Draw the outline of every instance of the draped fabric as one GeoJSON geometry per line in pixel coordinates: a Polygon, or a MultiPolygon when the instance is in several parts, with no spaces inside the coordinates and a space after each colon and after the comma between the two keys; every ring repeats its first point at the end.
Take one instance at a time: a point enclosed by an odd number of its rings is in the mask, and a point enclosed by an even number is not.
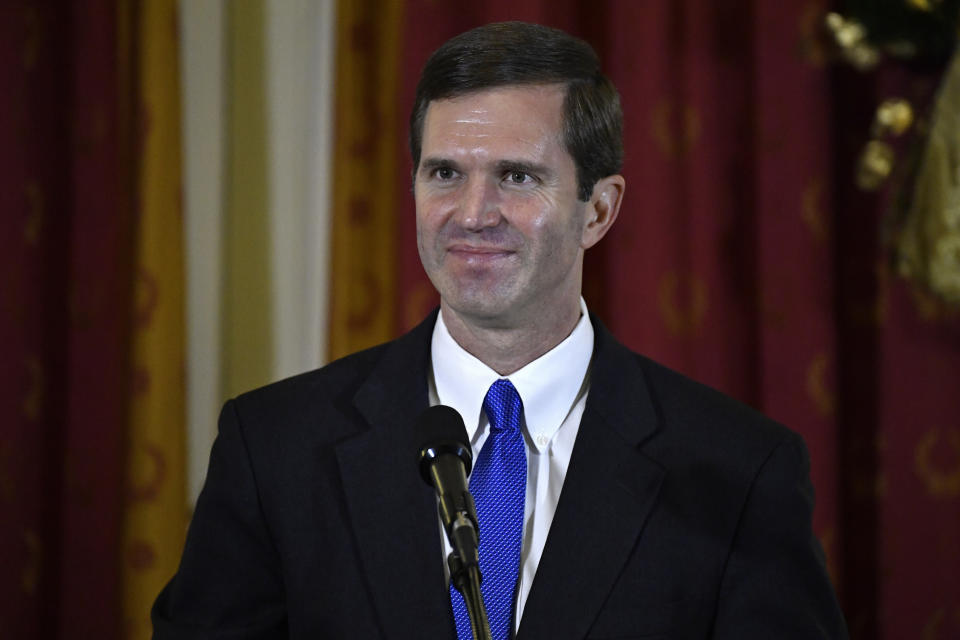
{"type": "MultiPolygon", "coordinates": [[[[818,35],[826,0],[785,0],[774,4],[736,0],[487,0],[455,5],[426,0],[341,0],[337,8],[337,69],[330,337],[332,357],[387,339],[416,324],[438,300],[417,258],[406,124],[419,70],[429,53],[455,33],[486,22],[516,18],[557,26],[591,41],[622,94],[626,127],[626,202],[612,233],[586,256],[585,293],[589,305],[626,344],[757,407],[803,434],[810,449],[818,499],[814,522],[855,638],[960,637],[960,314],[895,278],[881,234],[881,217],[894,193],[866,196],[852,186],[856,156],[868,135],[873,106],[888,95],[929,96],[934,79],[906,70],[865,77],[831,68],[818,35]]],[[[173,0],[12,1],[0,11],[0,273],[0,527],[0,635],[16,638],[118,638],[145,634],[143,605],[182,540],[181,381],[179,198],[175,84],[173,0]]],[[[266,163],[251,167],[232,155],[229,180],[251,180],[223,190],[262,224],[266,163]]],[[[262,3],[231,3],[230,37],[248,35],[244,47],[260,38],[252,27],[270,15],[262,3]]],[[[239,281],[232,316],[272,329],[274,318],[242,303],[255,292],[239,281]]],[[[229,145],[256,143],[258,133],[234,109],[229,145]]],[[[263,63],[232,67],[239,83],[263,76],[263,63]]],[[[269,258],[237,255],[239,266],[271,270],[269,258]]],[[[246,104],[248,122],[263,127],[263,105],[246,104]]],[[[247,352],[261,372],[269,358],[247,352]]],[[[223,318],[225,333],[245,327],[223,318]]]]}
{"type": "MultiPolygon", "coordinates": [[[[420,265],[416,250],[409,156],[404,135],[418,73],[428,54],[454,34],[492,20],[530,20],[565,29],[591,42],[622,95],[625,118],[625,205],[611,234],[587,254],[584,289],[588,304],[625,344],[758,408],[802,434],[810,450],[817,501],[814,523],[855,638],[954,637],[960,634],[960,438],[956,417],[960,404],[960,317],[891,275],[880,229],[885,201],[858,194],[853,185],[856,152],[868,137],[873,105],[892,91],[918,91],[916,77],[891,82],[866,80],[832,69],[819,31],[828,3],[810,0],[763,3],[723,0],[582,1],[494,0],[451,6],[424,0],[407,0],[403,5],[398,87],[394,230],[396,258],[379,278],[396,278],[395,308],[384,299],[377,321],[393,324],[350,345],[355,348],[388,338],[418,322],[438,300],[420,265]]],[[[368,171],[361,182],[336,183],[343,189],[370,189],[368,171]]],[[[375,2],[365,8],[371,18],[378,16],[375,2]]],[[[335,225],[349,210],[335,209],[335,225]]],[[[371,88],[384,80],[367,76],[371,88]]]]}
{"type": "Polygon", "coordinates": [[[191,500],[195,499],[203,482],[220,409],[225,399],[267,382],[313,369],[326,360],[329,256],[329,212],[334,0],[207,0],[179,3],[183,118],[184,197],[187,271],[189,484],[191,500]]]}
{"type": "Polygon", "coordinates": [[[223,229],[221,328],[222,343],[221,358],[222,395],[224,399],[270,382],[273,363],[271,305],[274,293],[270,267],[269,176],[268,170],[265,38],[264,27],[265,9],[263,0],[230,3],[226,8],[228,64],[226,69],[229,112],[224,189],[225,199],[223,229]]]}
{"type": "Polygon", "coordinates": [[[0,342],[6,348],[0,372],[0,510],[0,630],[10,638],[95,638],[146,637],[149,631],[145,604],[158,581],[172,572],[184,534],[182,351],[182,280],[180,260],[179,160],[174,0],[127,3],[96,0],[70,3],[13,2],[0,9],[0,87],[6,98],[0,108],[0,189],[3,215],[0,219],[0,342]]]}
{"type": "Polygon", "coordinates": [[[332,359],[388,339],[394,330],[397,241],[395,236],[396,204],[394,196],[397,177],[397,145],[404,139],[402,119],[398,117],[396,66],[399,54],[400,17],[403,3],[386,0],[364,0],[355,2],[339,2],[337,6],[335,80],[335,127],[333,153],[333,210],[331,234],[330,353],[332,359]]]}
{"type": "MultiPolygon", "coordinates": [[[[839,327],[837,389],[840,426],[842,505],[849,532],[836,541],[846,569],[845,585],[851,628],[861,637],[914,637],[947,638],[960,636],[960,434],[956,417],[960,405],[960,311],[897,278],[885,241],[876,231],[894,200],[907,197],[896,183],[879,195],[864,194],[853,187],[852,180],[839,173],[835,197],[837,323],[839,327]]],[[[848,70],[838,74],[833,83],[836,166],[855,167],[876,104],[894,94],[919,105],[928,104],[941,74],[890,68],[866,79],[848,70]],[[846,131],[852,122],[862,134],[855,139],[846,131]]]]}
{"type": "Polygon", "coordinates": [[[148,614],[154,598],[178,566],[188,519],[186,496],[183,225],[181,203],[180,97],[177,59],[176,0],[155,0],[139,3],[139,11],[129,17],[136,54],[127,59],[137,65],[132,103],[138,124],[135,152],[134,213],[136,220],[133,244],[133,297],[130,303],[131,338],[128,365],[129,394],[122,546],[123,637],[132,640],[149,640],[152,631],[148,614]]]}

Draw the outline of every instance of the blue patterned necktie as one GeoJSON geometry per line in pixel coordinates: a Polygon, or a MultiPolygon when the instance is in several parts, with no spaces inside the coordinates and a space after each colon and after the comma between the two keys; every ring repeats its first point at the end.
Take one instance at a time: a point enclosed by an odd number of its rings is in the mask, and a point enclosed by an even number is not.
{"type": "MultiPolygon", "coordinates": [[[[519,394],[508,379],[500,379],[492,384],[484,399],[483,408],[490,421],[491,430],[479,454],[470,478],[469,487],[476,504],[479,523],[479,561],[482,578],[481,590],[494,640],[510,639],[513,622],[513,605],[519,573],[527,468],[526,454],[521,427],[523,408],[519,394]]],[[[451,583],[451,599],[459,640],[472,640],[471,626],[463,597],[451,583]]]]}

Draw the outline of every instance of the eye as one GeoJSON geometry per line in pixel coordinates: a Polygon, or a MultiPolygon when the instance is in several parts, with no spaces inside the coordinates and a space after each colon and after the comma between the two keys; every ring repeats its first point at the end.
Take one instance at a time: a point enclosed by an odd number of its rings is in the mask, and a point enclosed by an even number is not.
{"type": "Polygon", "coordinates": [[[433,173],[436,178],[442,181],[446,181],[451,180],[456,176],[456,172],[450,167],[442,166],[435,169],[433,173]]]}
{"type": "Polygon", "coordinates": [[[527,184],[532,183],[536,180],[531,175],[523,171],[517,170],[507,171],[505,177],[506,181],[513,184],[527,184]]]}

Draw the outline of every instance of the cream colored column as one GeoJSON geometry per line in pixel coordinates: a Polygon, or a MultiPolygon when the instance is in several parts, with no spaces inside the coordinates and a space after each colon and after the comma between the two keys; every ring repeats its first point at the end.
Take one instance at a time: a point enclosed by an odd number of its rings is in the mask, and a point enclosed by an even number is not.
{"type": "Polygon", "coordinates": [[[330,170],[334,37],[334,0],[266,0],[267,111],[270,188],[273,293],[273,374],[277,379],[318,367],[326,359],[329,252],[330,170]]]}
{"type": "Polygon", "coordinates": [[[273,307],[275,300],[271,270],[272,250],[270,211],[271,190],[267,148],[267,128],[265,0],[243,0],[225,3],[226,47],[228,59],[226,70],[227,121],[225,147],[223,255],[223,279],[221,375],[223,395],[231,397],[271,382],[273,370],[273,307]]]}
{"type": "Polygon", "coordinates": [[[182,120],[185,249],[186,257],[188,484],[188,495],[192,504],[196,499],[205,476],[209,451],[215,435],[217,415],[222,402],[220,371],[220,336],[222,213],[224,121],[224,23],[223,0],[183,0],[179,5],[182,120]]]}
{"type": "Polygon", "coordinates": [[[327,357],[332,108],[335,2],[331,0],[182,0],[181,17],[188,287],[188,403],[190,494],[195,500],[203,481],[219,409],[225,398],[257,385],[319,366],[327,357]]]}

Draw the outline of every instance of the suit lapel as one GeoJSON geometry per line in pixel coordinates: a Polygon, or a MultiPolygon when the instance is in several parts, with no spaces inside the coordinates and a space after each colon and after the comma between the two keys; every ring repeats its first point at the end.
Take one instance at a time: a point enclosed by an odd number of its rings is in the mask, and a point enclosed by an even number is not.
{"type": "Polygon", "coordinates": [[[417,418],[428,405],[427,382],[430,337],[435,319],[434,314],[412,332],[390,345],[354,398],[354,404],[367,424],[367,428],[338,444],[336,449],[349,515],[355,534],[360,563],[365,573],[384,636],[392,638],[452,638],[452,622],[443,571],[436,504],[433,492],[421,479],[416,469],[416,443],[414,431],[417,418]]]}
{"type": "Polygon", "coordinates": [[[656,417],[643,375],[635,356],[615,341],[595,317],[596,338],[589,395],[555,515],[534,581],[526,603],[518,635],[522,638],[583,638],[588,631],[635,545],[656,499],[665,472],[658,464],[643,454],[639,445],[656,430],[656,417]]]}

